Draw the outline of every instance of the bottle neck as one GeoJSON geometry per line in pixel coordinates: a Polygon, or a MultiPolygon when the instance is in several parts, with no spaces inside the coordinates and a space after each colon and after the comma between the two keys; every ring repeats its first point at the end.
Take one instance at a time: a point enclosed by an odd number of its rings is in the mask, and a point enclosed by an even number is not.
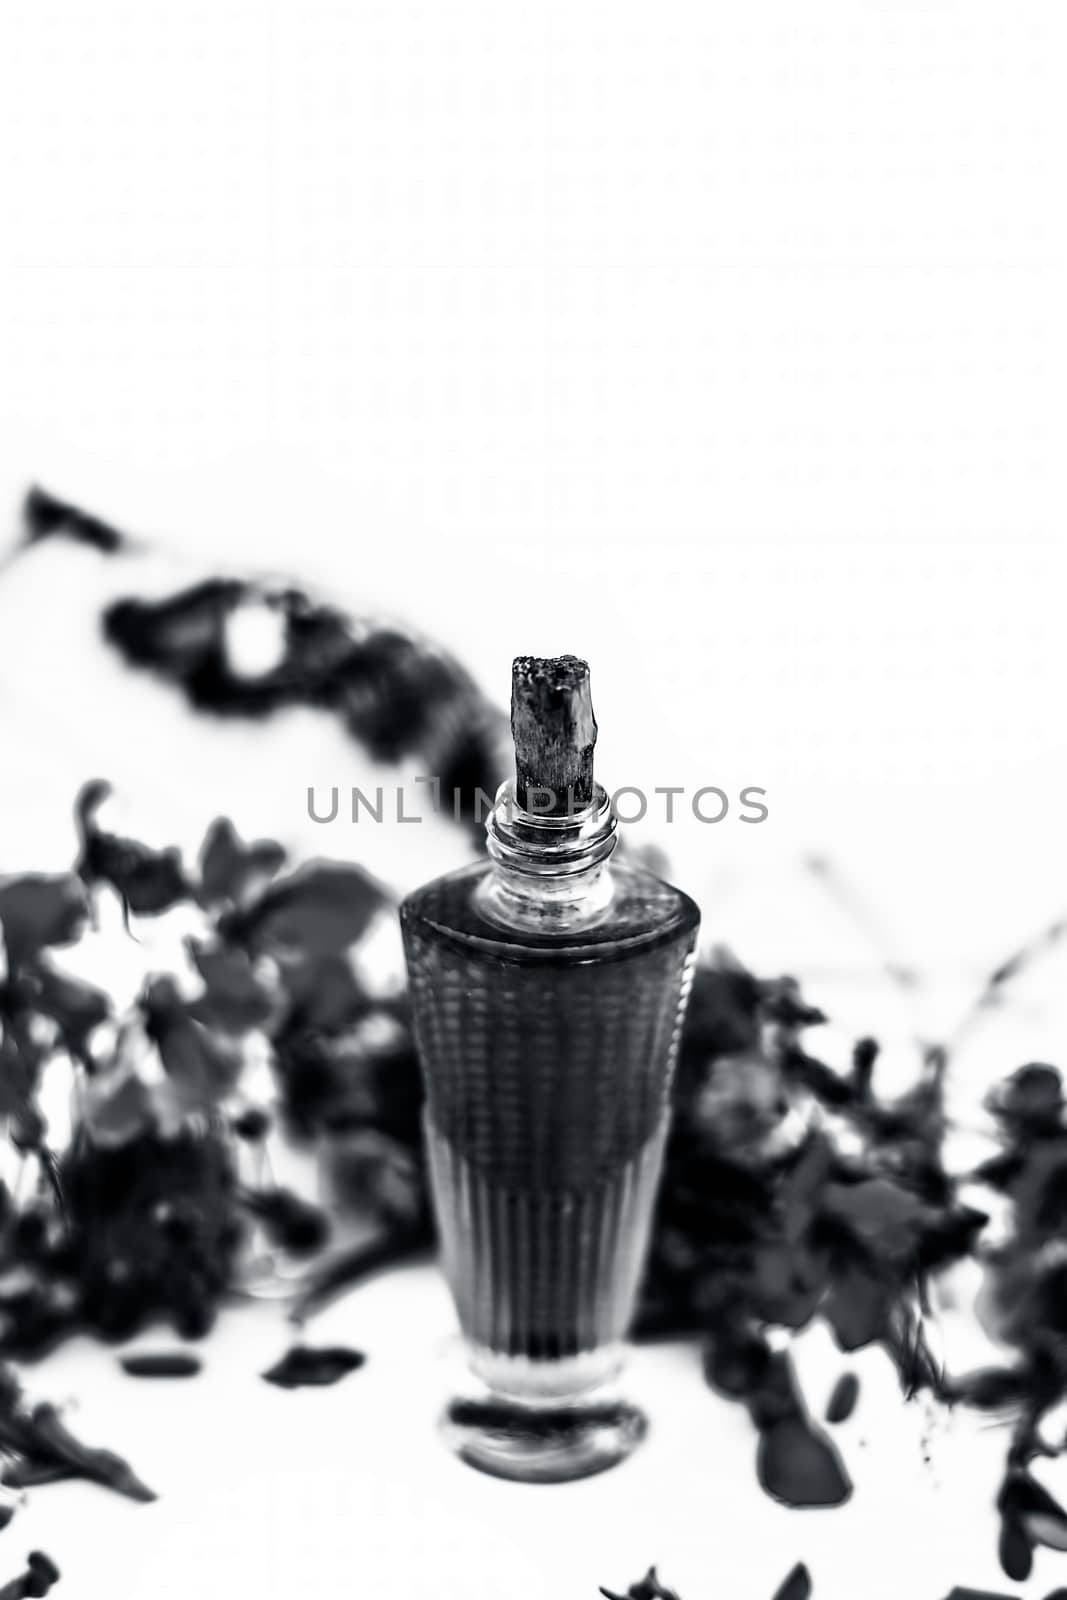
{"type": "Polygon", "coordinates": [[[514,781],[501,785],[486,825],[488,852],[493,865],[478,894],[483,913],[493,921],[524,930],[563,933],[585,928],[603,919],[611,906],[614,888],[608,862],[617,842],[617,822],[604,789],[596,784],[591,805],[568,816],[540,816],[517,804],[514,781]]]}

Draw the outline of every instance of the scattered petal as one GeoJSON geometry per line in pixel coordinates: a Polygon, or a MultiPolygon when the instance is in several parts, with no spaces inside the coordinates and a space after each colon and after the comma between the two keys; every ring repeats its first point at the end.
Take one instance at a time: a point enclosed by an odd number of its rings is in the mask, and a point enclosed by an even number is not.
{"type": "Polygon", "coordinates": [[[208,905],[225,900],[236,904],[244,899],[250,890],[262,886],[280,870],[285,861],[285,849],[273,840],[258,840],[245,845],[228,817],[219,817],[210,827],[200,851],[201,896],[208,905]]]}
{"type": "Polygon", "coordinates": [[[287,1189],[274,1188],[243,1192],[241,1198],[243,1205],[262,1224],[273,1244],[296,1255],[310,1254],[324,1247],[329,1240],[331,1232],[330,1218],[324,1210],[287,1189]]]}
{"type": "Polygon", "coordinates": [[[8,964],[13,969],[37,957],[44,947],[69,944],[80,935],[88,921],[89,905],[85,887],[74,873],[54,875],[29,874],[0,881],[0,925],[2,925],[8,964]]]}
{"type": "Polygon", "coordinates": [[[62,501],[35,485],[28,493],[23,506],[24,535],[26,544],[35,544],[57,535],[94,548],[104,554],[114,554],[129,542],[124,535],[108,524],[62,501]]]}
{"type": "Polygon", "coordinates": [[[121,1357],[121,1367],[130,1376],[140,1378],[188,1378],[200,1373],[202,1366],[198,1358],[186,1352],[151,1352],[135,1353],[121,1357]]]}
{"type": "Polygon", "coordinates": [[[775,1593],[773,1600],[811,1600],[813,1588],[809,1570],[803,1563],[798,1563],[792,1570],[775,1593]]]}
{"type": "Polygon", "coordinates": [[[1021,1521],[1005,1517],[1002,1522],[998,1548],[999,1559],[1005,1575],[1017,1582],[1024,1582],[1030,1575],[1033,1563],[1033,1546],[1021,1521]]]}
{"type": "Polygon", "coordinates": [[[360,939],[373,915],[387,900],[381,887],[360,867],[344,863],[312,863],[275,882],[252,905],[226,913],[220,921],[220,933],[244,946],[252,954],[268,954],[306,964],[322,960],[348,948],[360,939]]]}
{"type": "Polygon", "coordinates": [[[1017,1600],[1016,1596],[1006,1595],[1000,1591],[979,1590],[968,1587],[954,1587],[945,1600],[1017,1600]]]}
{"type": "Polygon", "coordinates": [[[839,1454],[830,1441],[805,1418],[798,1415],[779,1420],[761,1433],[757,1456],[757,1472],[761,1485],[772,1497],[790,1507],[838,1506],[848,1500],[852,1492],[852,1485],[839,1454]]]}
{"type": "Polygon", "coordinates": [[[306,1386],[317,1387],[333,1385],[361,1367],[367,1358],[360,1352],[341,1346],[313,1348],[301,1344],[291,1348],[280,1361],[262,1375],[266,1381],[278,1387],[292,1389],[306,1386]]]}
{"type": "Polygon", "coordinates": [[[655,1567],[650,1567],[644,1578],[629,1586],[624,1597],[619,1595],[601,1585],[600,1594],[608,1600],[679,1600],[679,1597],[674,1590],[666,1588],[659,1581],[655,1567]]]}
{"type": "Polygon", "coordinates": [[[49,1403],[40,1403],[33,1408],[26,1423],[26,1437],[32,1451],[71,1469],[78,1476],[87,1478],[128,1498],[144,1503],[155,1501],[156,1495],[137,1476],[125,1460],[111,1451],[85,1446],[66,1428],[56,1407],[49,1403]]]}
{"type": "Polygon", "coordinates": [[[850,1418],[858,1400],[860,1385],[859,1379],[855,1373],[845,1372],[838,1378],[826,1407],[825,1418],[828,1423],[836,1425],[844,1422],[850,1418]]]}
{"type": "Polygon", "coordinates": [[[192,892],[177,848],[156,850],[135,840],[100,830],[95,815],[110,793],[110,785],[99,779],[85,785],[77,800],[74,811],[82,844],[76,871],[87,886],[105,882],[116,890],[127,912],[143,915],[156,915],[191,897],[192,892]]]}

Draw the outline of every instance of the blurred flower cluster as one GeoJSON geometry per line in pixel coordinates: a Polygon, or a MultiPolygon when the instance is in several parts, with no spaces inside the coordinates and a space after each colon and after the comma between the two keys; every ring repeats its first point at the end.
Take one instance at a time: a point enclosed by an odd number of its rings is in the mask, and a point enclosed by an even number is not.
{"type": "Polygon", "coordinates": [[[243,842],[225,818],[211,825],[195,863],[105,830],[98,821],[108,787],[93,782],[77,800],[80,853],[69,875],[16,877],[0,883],[4,961],[0,986],[0,1110],[8,1137],[6,1181],[0,1193],[0,1351],[35,1354],[78,1326],[117,1339],[162,1316],[188,1337],[208,1331],[223,1295],[247,1284],[250,1245],[260,1240],[259,1267],[329,1252],[338,1219],[358,1219],[370,1231],[356,1258],[410,1248],[431,1234],[418,1135],[421,1093],[396,957],[387,959],[393,908],[385,891],[354,865],[318,861],[287,872],[283,850],[272,841],[243,842]],[[323,1195],[312,1196],[274,1181],[272,1150],[302,1146],[312,1149],[323,1195]],[[67,1091],[55,1115],[56,1084],[67,1091]]]}

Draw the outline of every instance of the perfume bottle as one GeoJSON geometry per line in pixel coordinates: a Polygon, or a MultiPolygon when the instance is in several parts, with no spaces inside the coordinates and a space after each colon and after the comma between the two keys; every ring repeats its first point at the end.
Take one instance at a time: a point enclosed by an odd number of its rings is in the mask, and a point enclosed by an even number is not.
{"type": "Polygon", "coordinates": [[[517,657],[513,667],[512,727],[517,776],[500,788],[487,823],[487,857],[419,889],[400,908],[416,1035],[426,1088],[425,1131],[443,1261],[480,1395],[454,1402],[444,1424],[462,1458],[499,1476],[557,1482],[601,1470],[628,1455],[646,1431],[643,1415],[609,1388],[619,1370],[642,1267],[669,1119],[671,1081],[693,964],[700,910],[687,895],[641,870],[612,862],[617,821],[592,769],[596,731],[586,662],[565,657],[517,657]]]}

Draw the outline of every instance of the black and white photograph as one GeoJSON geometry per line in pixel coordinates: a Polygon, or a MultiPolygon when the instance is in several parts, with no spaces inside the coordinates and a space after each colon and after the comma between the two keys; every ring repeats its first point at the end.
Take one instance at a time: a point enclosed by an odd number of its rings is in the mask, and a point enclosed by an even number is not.
{"type": "Polygon", "coordinates": [[[613,0],[0,0],[0,1600],[1067,1600],[1067,10],[1059,1],[925,0],[613,0]]]}

